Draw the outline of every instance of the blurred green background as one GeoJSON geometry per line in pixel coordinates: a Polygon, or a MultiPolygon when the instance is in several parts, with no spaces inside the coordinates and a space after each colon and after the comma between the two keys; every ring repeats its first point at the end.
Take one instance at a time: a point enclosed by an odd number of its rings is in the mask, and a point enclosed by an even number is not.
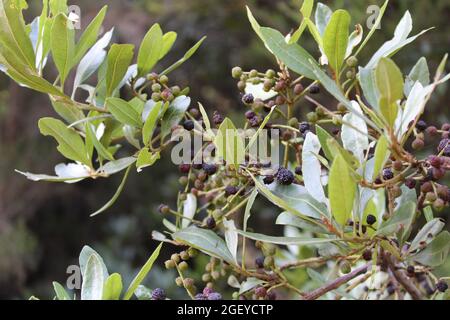
{"type": "MultiPolygon", "coordinates": [[[[89,214],[103,205],[115,191],[121,177],[114,177],[106,180],[88,181],[74,185],[39,183],[33,183],[14,173],[14,168],[39,173],[51,173],[55,164],[62,161],[52,140],[40,136],[36,121],[41,117],[54,115],[47,97],[19,87],[2,74],[0,82],[0,299],[28,298],[31,294],[44,298],[52,298],[51,281],[56,280],[65,283],[67,266],[77,263],[78,254],[84,244],[89,244],[102,254],[110,270],[122,273],[126,285],[156,246],[151,239],[151,230],[162,230],[161,219],[155,210],[160,203],[173,203],[176,195],[178,174],[175,166],[164,160],[139,175],[133,174],[119,200],[113,208],[91,220],[89,214]]],[[[297,27],[300,19],[298,11],[302,0],[157,0],[98,1],[74,0],[68,3],[81,6],[81,22],[84,27],[105,3],[110,7],[105,24],[106,29],[116,26],[116,41],[138,44],[152,23],[159,22],[165,31],[174,30],[179,36],[173,51],[161,64],[161,69],[180,57],[193,43],[204,35],[208,37],[201,48],[192,59],[171,75],[171,81],[184,86],[190,84],[193,101],[201,101],[209,111],[218,110],[227,115],[243,112],[239,94],[229,72],[236,64],[246,69],[254,68],[264,70],[275,67],[274,61],[252,30],[246,18],[245,5],[249,5],[261,24],[274,27],[285,33],[297,27]]],[[[384,42],[391,38],[395,27],[405,10],[410,10],[413,16],[415,33],[432,26],[436,27],[400,53],[394,60],[407,72],[421,56],[426,56],[433,71],[450,47],[450,0],[392,0],[381,27],[361,56],[367,58],[384,42]]],[[[426,121],[439,125],[449,120],[450,92],[448,87],[442,86],[427,108],[426,121]]],[[[381,5],[383,1],[337,0],[323,2],[334,8],[345,8],[351,12],[354,24],[361,23],[366,31],[367,7],[373,4],[381,5]]],[[[152,287],[161,286],[169,289],[170,297],[185,297],[181,289],[174,288],[174,275],[158,266],[145,283],[152,287]]],[[[252,222],[255,228],[272,223],[276,211],[260,205],[252,222]]],[[[26,14],[29,19],[40,13],[40,1],[33,0],[26,14]]],[[[302,39],[302,45],[318,55],[309,34],[302,39]]],[[[299,117],[312,110],[313,106],[306,103],[296,111],[299,117]]],[[[201,266],[194,271],[201,275],[201,266]]],[[[429,151],[436,147],[430,142],[429,151]]],[[[162,254],[168,258],[170,250],[162,254]]],[[[51,75],[55,70],[47,70],[51,75]]]]}

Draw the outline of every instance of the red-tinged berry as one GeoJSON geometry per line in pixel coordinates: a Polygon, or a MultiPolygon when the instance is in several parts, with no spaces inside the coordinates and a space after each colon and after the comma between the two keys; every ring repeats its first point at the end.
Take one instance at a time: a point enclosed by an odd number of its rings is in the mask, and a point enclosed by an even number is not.
{"type": "Polygon", "coordinates": [[[435,168],[440,168],[443,163],[442,160],[442,158],[438,156],[433,155],[429,157],[428,160],[431,166],[435,168]]]}
{"type": "Polygon", "coordinates": [[[184,174],[188,174],[191,168],[190,164],[181,164],[180,166],[179,164],[179,169],[180,173],[184,174]]]}
{"type": "Polygon", "coordinates": [[[396,161],[393,163],[393,167],[395,171],[399,172],[403,170],[403,165],[402,161],[396,161]]]}
{"type": "Polygon", "coordinates": [[[372,259],[372,251],[370,250],[366,250],[364,251],[362,256],[364,260],[369,261],[373,260],[372,259]]]}
{"type": "Polygon", "coordinates": [[[424,140],[420,139],[415,139],[412,143],[411,147],[415,150],[420,150],[424,148],[425,144],[424,140]]]}
{"type": "Polygon", "coordinates": [[[272,301],[277,300],[277,296],[275,292],[273,291],[269,291],[267,294],[267,299],[272,301]]]}
{"type": "Polygon", "coordinates": [[[432,179],[436,181],[441,179],[445,176],[446,172],[446,170],[442,168],[433,168],[431,169],[432,175],[432,179]]]}
{"type": "Polygon", "coordinates": [[[207,286],[207,287],[204,288],[202,293],[206,296],[208,296],[213,293],[214,293],[214,290],[211,288],[207,286]]]}
{"type": "Polygon", "coordinates": [[[157,288],[152,291],[152,300],[165,300],[166,298],[166,294],[164,290],[160,288],[157,288]]]}
{"type": "Polygon", "coordinates": [[[416,180],[409,178],[411,179],[407,179],[405,182],[405,185],[410,189],[414,189],[416,186],[416,180]]]}
{"type": "Polygon", "coordinates": [[[438,135],[438,129],[434,126],[430,126],[426,129],[426,133],[430,135],[430,136],[434,136],[438,135]]]}
{"type": "Polygon", "coordinates": [[[434,209],[438,212],[442,211],[445,207],[445,201],[439,198],[437,199],[433,202],[433,209],[434,209]]]}
{"type": "Polygon", "coordinates": [[[255,296],[258,298],[265,298],[267,294],[267,289],[263,287],[260,286],[260,287],[255,288],[255,296]]]}
{"type": "Polygon", "coordinates": [[[303,93],[304,89],[303,85],[302,84],[299,84],[295,85],[294,89],[294,93],[295,95],[299,95],[303,93]]]}
{"type": "Polygon", "coordinates": [[[444,131],[450,131],[450,123],[446,123],[442,125],[441,130],[444,131]]]}
{"type": "Polygon", "coordinates": [[[280,168],[276,176],[277,182],[282,185],[290,185],[294,182],[295,178],[294,174],[290,171],[289,170],[284,168],[280,168]]]}

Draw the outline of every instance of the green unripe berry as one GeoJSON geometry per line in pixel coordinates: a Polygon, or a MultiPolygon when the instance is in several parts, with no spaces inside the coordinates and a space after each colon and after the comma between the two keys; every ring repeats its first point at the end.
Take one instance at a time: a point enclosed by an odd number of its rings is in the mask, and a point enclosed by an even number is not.
{"type": "Polygon", "coordinates": [[[179,182],[182,186],[186,186],[187,185],[189,181],[188,177],[184,176],[183,176],[179,178],[179,182]]]}
{"type": "Polygon", "coordinates": [[[152,85],[151,90],[154,92],[160,92],[162,88],[160,84],[158,83],[156,83],[152,85]]]}
{"type": "Polygon", "coordinates": [[[183,279],[181,277],[177,277],[175,280],[175,282],[178,287],[182,287],[183,285],[183,279]]]}
{"type": "Polygon", "coordinates": [[[159,102],[161,99],[161,94],[159,92],[155,92],[151,95],[151,99],[156,102],[159,102]]]}
{"type": "Polygon", "coordinates": [[[242,76],[243,72],[241,67],[234,67],[232,70],[232,77],[236,79],[238,79],[242,76]]]}
{"type": "Polygon", "coordinates": [[[258,71],[254,69],[249,72],[249,76],[250,78],[254,78],[258,76],[258,71]]]}
{"type": "Polygon", "coordinates": [[[261,80],[257,77],[256,77],[251,80],[251,81],[253,85],[257,85],[261,83],[261,80]]]}
{"type": "Polygon", "coordinates": [[[175,253],[171,255],[171,260],[175,262],[175,263],[179,263],[180,261],[180,256],[177,254],[175,253]]]}
{"type": "Polygon", "coordinates": [[[351,266],[349,262],[348,261],[345,261],[341,262],[340,266],[340,270],[343,274],[347,274],[351,272],[351,266]]]}
{"type": "Polygon", "coordinates": [[[269,257],[265,257],[264,262],[264,268],[268,270],[270,270],[274,265],[274,260],[273,256],[267,256],[269,257]]]}
{"type": "Polygon", "coordinates": [[[308,113],[306,117],[307,117],[308,122],[312,123],[316,123],[318,121],[318,117],[316,113],[315,112],[311,112],[309,113],[308,113]]]}
{"type": "Polygon", "coordinates": [[[433,202],[437,200],[437,197],[435,193],[433,192],[428,192],[426,195],[426,200],[430,202],[433,202]]]}
{"type": "Polygon", "coordinates": [[[333,116],[332,121],[332,122],[334,125],[338,125],[342,124],[342,117],[340,116],[333,116]]]}
{"type": "Polygon", "coordinates": [[[346,75],[347,79],[349,79],[353,80],[355,77],[355,72],[352,70],[348,70],[350,71],[347,71],[346,75]]]}
{"type": "Polygon", "coordinates": [[[160,75],[159,82],[164,85],[165,84],[167,84],[169,80],[167,76],[166,75],[162,75],[161,77],[160,75]]]}
{"type": "Polygon", "coordinates": [[[237,85],[237,86],[239,90],[239,91],[244,92],[246,87],[246,82],[244,81],[239,81],[237,85]]]}
{"type": "Polygon", "coordinates": [[[436,211],[440,212],[441,211],[445,208],[445,204],[444,200],[441,199],[440,198],[436,199],[433,203],[433,207],[436,211]]]}
{"type": "Polygon", "coordinates": [[[213,271],[211,274],[211,275],[214,280],[218,280],[220,277],[220,273],[217,271],[213,271]]]}
{"type": "Polygon", "coordinates": [[[181,252],[180,253],[180,258],[185,261],[189,260],[190,258],[189,254],[187,253],[189,252],[183,251],[181,252]]]}
{"type": "Polygon", "coordinates": [[[315,111],[318,116],[321,117],[325,116],[326,114],[326,112],[324,108],[319,106],[318,106],[315,111]]]}
{"type": "Polygon", "coordinates": [[[215,209],[212,214],[213,218],[216,220],[220,220],[223,216],[223,211],[219,209],[215,209]]]}
{"type": "Polygon", "coordinates": [[[198,254],[198,253],[197,249],[190,247],[188,250],[189,257],[193,258],[197,256],[198,254]]]}
{"type": "Polygon", "coordinates": [[[352,56],[348,58],[346,62],[348,66],[352,68],[357,67],[359,62],[357,58],[354,56],[352,56]]]}
{"type": "Polygon", "coordinates": [[[345,105],[341,103],[339,103],[337,107],[337,110],[342,113],[348,112],[347,111],[347,109],[345,105]]]}
{"type": "Polygon", "coordinates": [[[203,282],[207,282],[211,281],[211,275],[208,273],[206,273],[202,275],[202,280],[203,282]]]}
{"type": "Polygon", "coordinates": [[[294,117],[290,119],[288,123],[289,126],[296,128],[299,126],[299,120],[295,117],[294,117]]]}
{"type": "Polygon", "coordinates": [[[188,264],[184,261],[182,261],[178,266],[180,270],[181,271],[185,271],[189,268],[188,264]]]}
{"type": "Polygon", "coordinates": [[[270,79],[274,78],[276,76],[276,72],[274,70],[270,69],[266,71],[265,76],[270,79]]]}
{"type": "Polygon", "coordinates": [[[176,265],[174,261],[172,260],[169,260],[165,261],[165,268],[167,269],[171,269],[175,268],[175,264],[176,265]]]}
{"type": "Polygon", "coordinates": [[[183,286],[187,289],[192,289],[194,287],[194,283],[195,283],[193,279],[191,278],[185,278],[183,281],[183,286]]]}
{"type": "Polygon", "coordinates": [[[175,86],[171,87],[172,94],[175,96],[179,96],[181,92],[181,88],[178,86],[175,86]]]}

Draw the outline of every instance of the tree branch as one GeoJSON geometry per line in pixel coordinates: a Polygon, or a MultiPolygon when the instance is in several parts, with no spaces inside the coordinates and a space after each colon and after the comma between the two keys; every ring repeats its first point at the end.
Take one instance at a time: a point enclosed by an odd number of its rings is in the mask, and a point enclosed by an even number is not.
{"type": "Polygon", "coordinates": [[[371,263],[367,263],[369,264],[364,265],[341,277],[336,279],[329,283],[305,295],[304,298],[306,300],[315,300],[320,297],[329,292],[338,288],[344,284],[355,278],[360,275],[366,273],[371,265],[371,263]]]}
{"type": "Polygon", "coordinates": [[[422,300],[423,298],[422,294],[419,290],[412,282],[408,277],[403,270],[397,268],[393,259],[391,255],[386,253],[385,258],[394,277],[411,296],[414,300],[422,300]]]}

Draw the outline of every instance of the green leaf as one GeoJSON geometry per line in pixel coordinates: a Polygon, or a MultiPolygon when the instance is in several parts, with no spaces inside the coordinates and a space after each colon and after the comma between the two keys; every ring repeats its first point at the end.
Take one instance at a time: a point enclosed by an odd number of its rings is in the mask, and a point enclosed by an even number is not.
{"type": "Polygon", "coordinates": [[[435,218],[430,221],[418,232],[416,236],[412,242],[408,251],[410,252],[414,252],[419,249],[425,244],[429,243],[434,239],[436,235],[440,233],[445,226],[445,222],[441,219],[435,218]]]}
{"type": "Polygon", "coordinates": [[[228,249],[225,241],[212,231],[199,228],[192,226],[185,229],[183,229],[172,234],[172,238],[176,241],[193,247],[209,255],[225,261],[230,264],[234,265],[234,259],[232,255],[228,249]]]}
{"type": "Polygon", "coordinates": [[[423,210],[423,212],[427,222],[430,222],[434,217],[433,210],[431,206],[426,206],[423,210]]]}
{"type": "Polygon", "coordinates": [[[95,212],[90,215],[90,217],[92,217],[96,216],[110,208],[116,201],[119,197],[124,187],[128,177],[131,167],[132,166],[129,166],[126,171],[120,184],[118,188],[112,198],[101,208],[95,212]]]}
{"type": "Polygon", "coordinates": [[[147,118],[143,127],[142,134],[143,141],[144,145],[148,145],[152,137],[158,118],[160,112],[162,107],[162,102],[159,102],[154,105],[149,114],[147,118]]]}
{"type": "Polygon", "coordinates": [[[310,79],[317,80],[312,68],[311,64],[317,64],[309,53],[297,44],[288,44],[285,39],[285,38],[279,31],[269,28],[262,27],[260,31],[264,38],[266,44],[276,57],[282,61],[287,67],[297,73],[310,79]]]}
{"type": "Polygon", "coordinates": [[[126,74],[129,66],[133,58],[134,52],[134,45],[126,44],[113,44],[110,49],[108,53],[107,60],[106,83],[106,92],[107,96],[111,96],[118,86],[126,74]]]}
{"type": "Polygon", "coordinates": [[[98,259],[99,260],[103,270],[104,278],[105,280],[108,276],[108,271],[106,266],[101,256],[92,248],[86,245],[82,249],[79,256],[79,264],[82,275],[83,277],[84,275],[88,260],[91,255],[95,255],[98,259]]]}
{"type": "Polygon", "coordinates": [[[43,118],[39,120],[38,125],[41,133],[45,136],[52,136],[59,144],[57,148],[59,152],[67,158],[76,161],[78,161],[88,166],[92,166],[91,165],[85,145],[82,139],[74,129],[68,128],[62,121],[52,118],[43,118]]]}
{"type": "Polygon", "coordinates": [[[164,114],[162,119],[161,130],[161,135],[162,139],[171,133],[172,128],[180,122],[183,118],[190,104],[191,100],[189,97],[183,96],[179,96],[171,103],[168,109],[164,114]]]}
{"type": "Polygon", "coordinates": [[[233,165],[237,167],[244,162],[245,151],[244,142],[238,131],[230,119],[226,118],[220,126],[213,144],[216,146],[216,156],[221,159],[225,160],[228,164],[233,165]]]}
{"type": "Polygon", "coordinates": [[[137,78],[141,77],[150,72],[159,59],[160,58],[163,41],[163,34],[159,24],[155,23],[150,29],[145,36],[141,44],[139,51],[137,60],[138,68],[138,73],[137,78]]]}
{"type": "Polygon", "coordinates": [[[302,21],[299,27],[293,34],[289,42],[290,44],[298,42],[307,26],[307,22],[304,20],[310,18],[313,8],[314,4],[314,0],[304,0],[302,6],[300,10],[300,12],[302,15],[302,21]]]}
{"type": "Polygon", "coordinates": [[[408,97],[411,91],[415,84],[417,82],[421,83],[424,88],[430,84],[430,73],[427,62],[426,58],[422,56],[418,61],[409,74],[406,78],[405,82],[404,93],[408,97]]]}
{"type": "Polygon", "coordinates": [[[66,14],[68,13],[68,9],[67,0],[50,0],[49,4],[50,8],[50,13],[51,11],[52,16],[56,16],[61,13],[66,14]]]}
{"type": "Polygon", "coordinates": [[[74,57],[73,64],[77,64],[85,54],[88,50],[90,48],[94,45],[96,41],[101,27],[105,17],[108,6],[104,6],[97,15],[91,22],[85,30],[75,48],[75,53],[74,57]]]}
{"type": "Polygon", "coordinates": [[[380,97],[379,105],[381,113],[389,127],[389,128],[393,128],[395,124],[395,122],[397,118],[399,108],[396,102],[390,103],[388,102],[388,98],[384,96],[380,97]]]}
{"type": "Polygon", "coordinates": [[[103,296],[103,289],[105,276],[102,268],[102,264],[96,254],[91,254],[87,260],[86,266],[84,270],[83,276],[83,280],[81,292],[81,300],[101,300],[103,296]]]}
{"type": "Polygon", "coordinates": [[[246,231],[247,229],[248,221],[251,215],[251,208],[252,208],[257,196],[258,196],[258,189],[256,188],[254,188],[252,192],[246,205],[243,222],[243,230],[246,231]]]}
{"type": "Polygon", "coordinates": [[[328,139],[334,139],[327,131],[320,127],[321,126],[316,125],[316,133],[320,142],[323,151],[327,159],[330,161],[334,159],[334,156],[331,149],[329,148],[328,143],[327,144],[328,139]]]}
{"type": "Polygon", "coordinates": [[[297,228],[299,228],[305,231],[321,234],[330,234],[330,232],[326,230],[326,226],[319,226],[311,223],[290,212],[285,211],[280,214],[277,218],[276,223],[278,225],[293,226],[297,228]]]}
{"type": "Polygon", "coordinates": [[[53,287],[56,294],[57,299],[60,300],[72,300],[69,295],[65,289],[61,284],[57,282],[53,282],[53,287]]]}
{"type": "Polygon", "coordinates": [[[117,120],[124,124],[128,124],[129,125],[138,128],[142,127],[142,123],[140,114],[126,101],[119,98],[108,98],[106,101],[106,107],[117,120]]]}
{"type": "Polygon", "coordinates": [[[75,50],[75,32],[73,24],[62,12],[55,17],[52,27],[51,36],[51,49],[54,61],[60,75],[61,87],[63,88],[66,79],[73,65],[75,50]]]}
{"type": "Polygon", "coordinates": [[[448,231],[444,231],[437,236],[425,249],[413,257],[413,260],[427,266],[433,267],[437,267],[441,265],[446,262],[447,258],[450,248],[450,234],[448,231]]]}
{"type": "Polygon", "coordinates": [[[115,160],[111,153],[107,150],[107,149],[97,138],[95,132],[94,132],[91,124],[87,122],[85,126],[86,130],[86,139],[89,139],[93,144],[98,153],[99,156],[103,158],[108,160],[113,161],[115,160]]]}
{"type": "MultiPolygon", "coordinates": [[[[67,123],[72,124],[78,121],[85,119],[85,115],[76,105],[72,100],[56,100],[51,98],[50,100],[54,110],[60,117],[64,119],[67,123]]],[[[76,125],[77,129],[84,130],[84,127],[80,125],[76,125]]]]}
{"type": "Polygon", "coordinates": [[[162,40],[162,47],[160,53],[159,60],[160,60],[166,56],[173,46],[177,38],[177,33],[170,31],[163,35],[162,40]]]}
{"type": "Polygon", "coordinates": [[[384,96],[389,104],[391,104],[403,98],[403,93],[404,83],[403,76],[401,71],[395,63],[391,59],[385,58],[381,58],[376,69],[376,80],[378,88],[382,96],[384,96]]]}
{"type": "Polygon", "coordinates": [[[140,285],[147,275],[151,270],[154,263],[158,257],[163,244],[164,243],[160,243],[158,247],[155,250],[150,257],[136,276],[131,283],[125,294],[123,299],[125,300],[129,300],[138,287],[140,285]]]}
{"type": "Polygon", "coordinates": [[[341,226],[345,226],[347,222],[352,216],[352,212],[356,191],[356,185],[351,176],[349,168],[346,162],[342,156],[338,155],[334,160],[329,175],[328,190],[328,194],[330,201],[331,210],[334,218],[341,226]]]}
{"type": "Polygon", "coordinates": [[[173,71],[179,67],[191,57],[198,49],[206,38],[206,36],[204,36],[191,48],[187,51],[183,57],[165,70],[161,73],[161,75],[165,75],[173,71]]]}
{"type": "Polygon", "coordinates": [[[387,236],[400,231],[400,235],[408,233],[416,213],[416,204],[413,202],[407,202],[402,205],[398,210],[396,210],[392,217],[388,220],[383,222],[377,230],[376,235],[385,235],[387,236]]]}
{"type": "Polygon", "coordinates": [[[123,158],[113,161],[111,161],[102,166],[98,171],[103,174],[109,176],[114,174],[120,172],[129,167],[135,162],[136,162],[136,158],[134,157],[125,157],[127,158],[123,158]]]}
{"type": "Polygon", "coordinates": [[[9,51],[14,53],[19,61],[28,66],[31,70],[35,70],[35,55],[31,41],[26,30],[22,12],[23,7],[17,4],[16,0],[5,0],[0,3],[0,39],[1,47],[6,47],[9,51]]]}
{"type": "Polygon", "coordinates": [[[380,173],[390,156],[389,143],[387,139],[383,134],[379,139],[376,146],[375,150],[374,159],[374,166],[372,180],[374,180],[378,177],[380,173]]]}
{"type": "Polygon", "coordinates": [[[348,44],[350,21],[351,23],[351,18],[348,12],[344,10],[336,10],[333,14],[324,34],[323,41],[324,51],[328,59],[330,66],[335,72],[336,75],[338,75],[344,61],[347,49],[348,44]]]}
{"type": "Polygon", "coordinates": [[[303,246],[320,244],[337,241],[337,239],[316,238],[306,237],[279,237],[267,236],[262,234],[246,232],[240,230],[236,230],[239,234],[247,238],[257,241],[261,241],[265,243],[269,243],[281,245],[294,245],[303,246]]]}
{"type": "Polygon", "coordinates": [[[315,23],[319,32],[320,35],[323,36],[325,32],[325,30],[330,20],[333,13],[333,11],[326,5],[320,2],[317,5],[315,13],[315,23]]]}
{"type": "Polygon", "coordinates": [[[160,153],[158,152],[154,153],[150,152],[148,148],[143,148],[139,153],[138,158],[136,164],[138,173],[139,172],[140,172],[146,167],[152,166],[156,161],[160,159],[160,153]]]}
{"type": "Polygon", "coordinates": [[[102,300],[119,300],[123,287],[121,274],[115,273],[109,276],[106,280],[104,284],[102,300]]]}

